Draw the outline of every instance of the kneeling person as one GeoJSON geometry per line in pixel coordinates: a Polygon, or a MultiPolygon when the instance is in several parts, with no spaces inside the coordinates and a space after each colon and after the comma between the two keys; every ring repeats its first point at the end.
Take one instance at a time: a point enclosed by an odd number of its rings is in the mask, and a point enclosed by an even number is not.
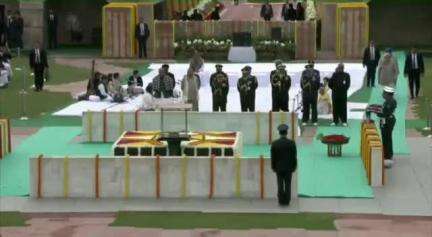
{"type": "Polygon", "coordinates": [[[227,97],[229,90],[228,77],[226,73],[222,71],[222,67],[224,67],[220,64],[216,64],[216,73],[212,74],[210,78],[210,85],[212,90],[213,98],[213,111],[219,111],[226,112],[227,97]]]}

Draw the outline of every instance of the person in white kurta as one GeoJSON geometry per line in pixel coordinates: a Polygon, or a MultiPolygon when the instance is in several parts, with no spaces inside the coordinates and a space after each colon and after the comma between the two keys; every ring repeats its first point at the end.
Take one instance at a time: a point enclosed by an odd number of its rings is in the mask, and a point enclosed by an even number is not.
{"type": "Polygon", "coordinates": [[[189,68],[187,73],[184,77],[181,83],[181,86],[183,94],[183,99],[185,103],[189,103],[192,104],[192,111],[199,111],[198,102],[199,104],[199,90],[201,85],[200,80],[197,75],[194,74],[194,69],[190,68],[189,68]]]}
{"type": "Polygon", "coordinates": [[[399,69],[398,64],[396,58],[392,55],[390,51],[389,51],[384,54],[384,55],[380,60],[378,64],[378,72],[379,84],[382,86],[387,86],[393,88],[397,87],[396,86],[397,78],[399,74],[399,69]]]}

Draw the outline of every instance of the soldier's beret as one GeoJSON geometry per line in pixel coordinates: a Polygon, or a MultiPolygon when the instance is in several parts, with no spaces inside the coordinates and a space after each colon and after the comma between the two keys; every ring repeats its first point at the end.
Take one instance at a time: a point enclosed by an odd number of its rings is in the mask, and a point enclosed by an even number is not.
{"type": "Polygon", "coordinates": [[[274,61],[275,65],[277,66],[283,63],[283,61],[279,59],[278,59],[274,61]]]}
{"type": "Polygon", "coordinates": [[[285,68],[287,67],[283,64],[281,64],[277,65],[278,70],[280,68],[285,68]]]}
{"type": "Polygon", "coordinates": [[[250,66],[246,66],[241,70],[244,71],[251,71],[252,68],[250,66]]]}

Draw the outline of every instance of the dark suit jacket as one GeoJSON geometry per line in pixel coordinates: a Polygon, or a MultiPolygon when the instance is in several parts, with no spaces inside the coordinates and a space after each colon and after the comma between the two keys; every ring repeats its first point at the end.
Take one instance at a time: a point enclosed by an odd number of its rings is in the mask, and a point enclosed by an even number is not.
{"type": "Polygon", "coordinates": [[[348,73],[344,72],[335,72],[332,76],[330,80],[328,85],[329,87],[332,91],[332,98],[345,101],[347,98],[347,93],[350,87],[350,76],[348,73]]]}
{"type": "Polygon", "coordinates": [[[24,23],[22,18],[17,18],[19,19],[14,19],[9,26],[8,31],[8,37],[11,39],[17,39],[21,38],[23,33],[24,23]]]}
{"type": "Polygon", "coordinates": [[[53,31],[57,30],[58,21],[57,16],[56,14],[52,14],[54,15],[54,19],[52,21],[50,15],[51,14],[48,14],[47,19],[48,29],[49,31],[53,31]]]}
{"type": "Polygon", "coordinates": [[[263,18],[267,16],[268,17],[272,18],[273,16],[273,9],[271,5],[269,3],[270,9],[269,13],[266,14],[265,7],[266,9],[266,4],[263,4],[260,12],[260,16],[263,17],[263,18]]]}
{"type": "Polygon", "coordinates": [[[363,65],[368,66],[377,67],[380,57],[380,52],[378,48],[376,46],[375,49],[375,59],[371,61],[370,48],[369,46],[365,48],[363,56],[363,65]]]}
{"type": "Polygon", "coordinates": [[[135,28],[135,37],[140,40],[140,39],[144,39],[144,40],[148,39],[148,38],[150,34],[149,28],[147,24],[148,23],[144,23],[144,35],[141,35],[140,24],[141,23],[138,23],[135,28]]]}
{"type": "Polygon", "coordinates": [[[286,21],[295,21],[296,19],[296,10],[294,8],[290,8],[288,4],[284,4],[282,9],[281,14],[282,18],[286,21]]]}
{"type": "MultiPolygon", "coordinates": [[[[405,65],[404,72],[405,74],[409,74],[413,72],[414,70],[412,63],[412,54],[410,53],[406,55],[405,65]]],[[[423,74],[425,70],[424,69],[424,63],[423,56],[422,54],[417,52],[417,62],[419,71],[423,74]]]]}
{"type": "Polygon", "coordinates": [[[40,53],[40,61],[38,64],[36,61],[36,53],[34,48],[30,53],[29,58],[29,62],[30,68],[31,68],[35,70],[42,70],[45,68],[49,68],[48,63],[46,51],[42,49],[39,49],[40,53]]]}
{"type": "Polygon", "coordinates": [[[173,86],[175,87],[176,83],[174,74],[170,72],[167,73],[168,77],[170,77],[171,78],[173,86]]]}
{"type": "Polygon", "coordinates": [[[284,137],[277,140],[272,143],[271,148],[271,162],[272,170],[277,173],[286,172],[291,172],[291,173],[295,171],[297,167],[297,151],[295,142],[289,139],[284,137]]]}
{"type": "MultiPolygon", "coordinates": [[[[139,75],[136,80],[137,82],[137,86],[143,87],[143,82],[141,77],[139,75]]],[[[132,85],[134,82],[134,77],[133,75],[129,77],[128,81],[127,85],[128,83],[128,86],[132,85]]]]}
{"type": "Polygon", "coordinates": [[[203,21],[203,16],[199,13],[193,13],[190,18],[190,20],[197,21],[203,21]]]}

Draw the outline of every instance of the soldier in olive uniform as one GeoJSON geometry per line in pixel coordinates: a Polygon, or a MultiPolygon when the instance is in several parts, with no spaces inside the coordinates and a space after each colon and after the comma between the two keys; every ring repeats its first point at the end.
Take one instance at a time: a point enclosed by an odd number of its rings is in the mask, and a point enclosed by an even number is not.
{"type": "Polygon", "coordinates": [[[237,87],[238,90],[240,94],[241,108],[242,112],[254,112],[255,110],[255,93],[258,86],[258,82],[256,77],[251,75],[251,67],[249,66],[245,66],[242,70],[242,77],[238,80],[237,87]]]}
{"type": "Polygon", "coordinates": [[[394,114],[394,112],[397,106],[397,103],[393,96],[395,91],[394,88],[389,87],[385,86],[383,94],[384,101],[381,112],[377,113],[378,117],[380,117],[380,127],[381,131],[384,154],[385,161],[384,162],[386,167],[389,168],[393,165],[393,149],[392,134],[396,121],[394,114]]]}
{"type": "Polygon", "coordinates": [[[222,67],[224,67],[220,64],[216,64],[216,72],[210,76],[210,85],[212,90],[213,98],[213,111],[217,112],[221,111],[222,112],[226,112],[227,97],[229,90],[229,88],[228,77],[226,73],[222,71],[222,67]]]}
{"type": "Polygon", "coordinates": [[[272,88],[272,111],[276,112],[281,111],[289,112],[289,90],[291,86],[291,79],[287,73],[285,69],[285,65],[281,63],[277,63],[277,69],[271,72],[270,79],[271,84],[272,88]]]}
{"type": "Polygon", "coordinates": [[[279,204],[283,206],[290,204],[291,196],[291,185],[292,173],[296,171],[297,165],[297,151],[295,142],[287,138],[288,131],[289,127],[285,124],[281,124],[278,128],[280,136],[280,138],[272,142],[271,149],[271,166],[272,170],[276,173],[277,177],[278,189],[278,196],[279,204]]]}
{"type": "Polygon", "coordinates": [[[316,127],[318,118],[317,107],[318,91],[320,87],[320,75],[319,71],[314,69],[314,62],[309,60],[308,64],[302,74],[301,79],[302,98],[303,102],[303,108],[302,125],[305,126],[310,118],[310,110],[312,110],[312,122],[316,127]]]}

